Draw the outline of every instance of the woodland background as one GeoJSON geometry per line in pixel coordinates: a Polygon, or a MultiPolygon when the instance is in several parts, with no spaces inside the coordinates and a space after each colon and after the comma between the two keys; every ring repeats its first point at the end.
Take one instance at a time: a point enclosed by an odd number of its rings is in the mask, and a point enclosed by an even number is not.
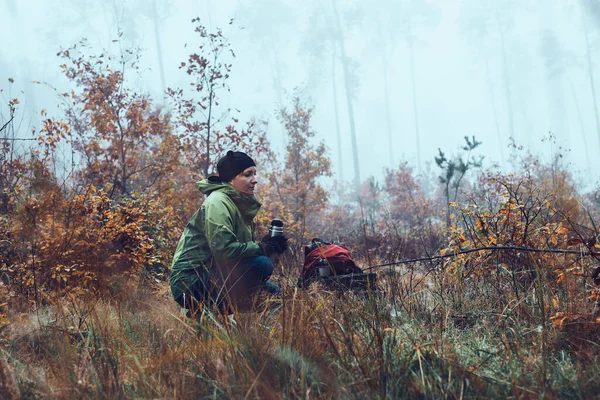
{"type": "MultiPolygon", "coordinates": [[[[315,108],[307,91],[299,87],[282,100],[275,117],[284,135],[285,152],[274,151],[266,135],[273,123],[260,118],[241,119],[234,104],[223,107],[236,54],[223,31],[209,29],[195,18],[190,26],[199,44],[178,64],[189,84],[165,90],[168,107],[135,87],[144,56],[139,50],[119,46],[116,54],[96,50],[83,41],[58,52],[58,65],[71,89],[58,93],[60,113],[40,112],[40,124],[24,137],[19,122],[21,98],[10,95],[1,106],[0,193],[0,391],[5,398],[72,397],[244,397],[381,397],[586,397],[598,393],[600,330],[597,225],[600,209],[599,188],[579,185],[560,149],[544,159],[513,142],[506,150],[515,166],[507,173],[484,165],[477,137],[466,135],[457,152],[440,148],[428,173],[405,161],[385,170],[384,177],[361,180],[356,152],[347,152],[356,169],[352,184],[333,176],[330,148],[317,138],[313,122],[315,108]],[[253,313],[234,314],[235,323],[207,311],[199,321],[188,321],[169,296],[167,281],[171,259],[182,229],[203,200],[194,183],[214,171],[217,158],[231,148],[249,152],[259,167],[259,199],[264,205],[258,217],[259,238],[272,218],[282,218],[292,246],[272,278],[283,287],[283,299],[253,313]],[[362,267],[411,259],[421,260],[377,268],[382,296],[334,293],[317,284],[302,292],[294,286],[303,257],[302,246],[315,236],[344,242],[362,267]]],[[[344,62],[343,43],[333,41],[344,62]]],[[[556,141],[551,133],[543,140],[556,141]]]]}

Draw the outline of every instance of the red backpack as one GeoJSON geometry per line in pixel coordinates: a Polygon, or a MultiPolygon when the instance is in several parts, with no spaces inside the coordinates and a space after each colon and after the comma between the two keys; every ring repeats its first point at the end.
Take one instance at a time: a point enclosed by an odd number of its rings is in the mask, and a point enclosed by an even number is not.
{"type": "Polygon", "coordinates": [[[362,271],[356,264],[352,258],[349,249],[344,245],[337,243],[328,243],[318,239],[313,239],[311,245],[305,246],[305,260],[302,269],[300,279],[305,281],[315,279],[319,274],[318,267],[325,265],[329,266],[332,275],[344,275],[354,273],[362,273],[362,271]]]}

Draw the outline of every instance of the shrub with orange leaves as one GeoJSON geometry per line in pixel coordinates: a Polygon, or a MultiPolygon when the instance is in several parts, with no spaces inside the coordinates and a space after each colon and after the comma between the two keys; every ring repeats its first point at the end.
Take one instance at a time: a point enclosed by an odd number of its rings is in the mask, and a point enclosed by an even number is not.
{"type": "Polygon", "coordinates": [[[144,231],[147,211],[133,202],[118,205],[111,201],[105,192],[95,190],[93,186],[88,186],[83,192],[74,194],[69,200],[59,190],[49,191],[37,197],[29,197],[16,213],[12,234],[16,249],[5,271],[12,285],[21,289],[22,295],[37,301],[44,301],[71,291],[76,293],[113,291],[117,280],[131,277],[147,263],[154,247],[153,242],[144,231]]]}
{"type": "Polygon", "coordinates": [[[592,259],[585,257],[583,253],[565,251],[573,235],[587,236],[589,229],[583,227],[584,223],[575,188],[569,173],[558,165],[550,166],[544,165],[531,156],[526,160],[530,168],[519,174],[506,175],[487,173],[481,174],[476,190],[464,193],[467,203],[453,202],[448,246],[444,249],[443,254],[456,254],[446,265],[453,274],[458,286],[487,285],[499,294],[498,303],[506,306],[515,300],[519,305],[523,319],[538,314],[549,316],[557,313],[580,314],[587,309],[589,289],[581,290],[581,282],[589,276],[592,259]],[[486,248],[490,250],[461,253],[476,248],[486,248]],[[496,246],[504,249],[493,250],[496,246]],[[525,305],[532,309],[524,310],[525,305]]]}
{"type": "MultiPolygon", "coordinates": [[[[135,191],[145,191],[161,182],[162,178],[178,163],[179,143],[173,140],[168,115],[164,115],[159,108],[153,105],[149,96],[139,93],[128,87],[127,74],[137,71],[139,54],[133,50],[126,50],[115,63],[113,55],[103,53],[98,56],[85,53],[86,43],[83,41],[78,45],[57,53],[67,62],[61,66],[65,75],[76,87],[69,92],[62,94],[65,104],[67,121],[73,136],[73,145],[84,166],[76,172],[83,184],[94,184],[97,188],[106,187],[111,198],[121,195],[131,196],[135,191]]],[[[51,137],[47,135],[45,143],[50,144],[51,137]]]]}
{"type": "Polygon", "coordinates": [[[302,93],[298,91],[292,96],[290,107],[282,108],[279,112],[279,118],[288,136],[284,165],[280,167],[274,166],[273,171],[267,175],[271,182],[268,201],[265,208],[268,213],[284,220],[287,233],[296,243],[301,244],[312,238],[315,226],[322,217],[321,213],[327,204],[328,198],[328,193],[319,181],[320,177],[331,176],[330,162],[324,142],[316,144],[310,143],[315,134],[312,125],[313,108],[304,97],[302,93]]]}
{"type": "MultiPolygon", "coordinates": [[[[44,111],[36,148],[30,148],[30,160],[4,157],[0,166],[0,179],[4,192],[0,225],[0,247],[9,242],[10,248],[1,265],[0,282],[10,288],[11,297],[19,296],[37,303],[51,300],[66,293],[115,293],[138,282],[141,269],[157,280],[167,279],[169,265],[181,231],[203,199],[194,183],[201,177],[197,167],[202,154],[193,154],[184,137],[175,132],[182,127],[180,118],[172,127],[170,116],[153,104],[150,97],[131,88],[128,77],[138,69],[139,51],[125,50],[118,58],[106,53],[93,56],[84,42],[58,53],[66,62],[60,67],[74,87],[62,96],[66,119],[48,117],[44,111]],[[71,169],[64,172],[61,183],[55,174],[58,150],[66,143],[72,145],[71,169]]],[[[224,145],[245,148],[259,162],[270,152],[263,123],[251,121],[241,130],[228,125],[224,131],[211,130],[212,155],[224,145]]],[[[221,76],[208,87],[212,90],[226,82],[227,76],[221,76]]],[[[215,36],[201,34],[202,40],[211,41],[215,36]]]]}
{"type": "Polygon", "coordinates": [[[402,163],[395,169],[391,169],[386,172],[384,188],[386,196],[385,200],[380,208],[383,213],[381,231],[387,236],[383,239],[389,243],[390,252],[386,259],[418,257],[425,252],[429,253],[437,251],[444,240],[441,228],[443,210],[437,207],[433,199],[428,196],[422,188],[421,181],[416,177],[412,168],[406,163],[402,163]],[[391,245],[395,240],[399,245],[391,245]]]}

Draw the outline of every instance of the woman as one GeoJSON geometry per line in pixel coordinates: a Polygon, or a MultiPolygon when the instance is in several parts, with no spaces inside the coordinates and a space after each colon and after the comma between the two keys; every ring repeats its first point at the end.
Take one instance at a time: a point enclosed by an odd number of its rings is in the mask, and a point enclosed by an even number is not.
{"type": "Polygon", "coordinates": [[[270,293],[279,293],[279,287],[273,283],[267,282],[273,272],[273,263],[269,257],[274,254],[282,254],[287,248],[287,239],[282,236],[271,237],[267,235],[260,243],[255,242],[253,220],[262,204],[253,197],[257,183],[255,162],[243,152],[228,151],[226,155],[220,159],[217,165],[218,176],[211,176],[197,184],[200,191],[207,196],[202,205],[187,224],[178,243],[171,268],[170,283],[172,293],[176,301],[193,315],[200,309],[203,303],[214,304],[221,308],[230,308],[231,304],[238,306],[245,299],[258,290],[263,289],[270,293]]]}

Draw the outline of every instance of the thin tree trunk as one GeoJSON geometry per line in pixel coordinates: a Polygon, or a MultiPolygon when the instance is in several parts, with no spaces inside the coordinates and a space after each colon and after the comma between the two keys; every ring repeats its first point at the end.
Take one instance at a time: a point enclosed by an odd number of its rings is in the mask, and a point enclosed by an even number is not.
{"type": "Polygon", "coordinates": [[[344,169],[342,163],[342,143],[340,126],[339,119],[339,114],[337,93],[336,72],[336,60],[337,54],[335,44],[334,45],[334,50],[332,56],[332,68],[331,72],[332,76],[333,103],[335,121],[336,133],[337,144],[338,166],[338,172],[340,181],[344,181],[344,169]]]}
{"type": "MultiPolygon", "coordinates": [[[[553,67],[546,62],[547,76],[546,75],[547,92],[547,96],[549,118],[552,128],[555,132],[556,139],[563,139],[558,143],[567,141],[570,135],[569,134],[566,101],[566,90],[564,80],[566,74],[562,70],[555,71],[553,67]]],[[[543,50],[548,61],[557,57],[563,59],[562,48],[554,32],[557,25],[553,7],[549,7],[546,0],[538,0],[538,13],[540,24],[544,30],[541,37],[544,42],[547,41],[543,46],[557,46],[554,49],[559,55],[554,54],[550,55],[550,48],[543,50]]]]}
{"type": "Polygon", "coordinates": [[[14,0],[7,0],[8,8],[9,12],[11,13],[13,17],[15,17],[17,16],[17,12],[16,1],[14,0]]]}
{"type": "Polygon", "coordinates": [[[580,7],[581,11],[583,28],[585,40],[588,71],[588,76],[590,81],[591,93],[592,91],[593,106],[597,131],[599,143],[600,145],[600,119],[597,106],[597,101],[596,97],[595,84],[593,72],[593,65],[591,56],[587,25],[585,17],[583,10],[583,6],[580,2],[580,7]]]}
{"type": "Polygon", "coordinates": [[[576,111],[580,127],[580,131],[583,143],[585,150],[586,161],[588,173],[592,172],[591,171],[591,165],[589,153],[589,148],[587,144],[583,120],[580,108],[578,98],[577,100],[577,95],[571,80],[568,77],[566,78],[571,90],[576,111]]]}
{"type": "Polygon", "coordinates": [[[127,177],[126,160],[126,152],[124,148],[125,147],[123,133],[121,136],[121,144],[120,142],[121,150],[121,163],[122,167],[121,182],[122,188],[121,188],[123,193],[126,194],[128,193],[127,177]]]}
{"type": "Polygon", "coordinates": [[[568,123],[565,101],[565,89],[562,75],[558,75],[555,84],[552,88],[553,94],[549,98],[552,102],[551,108],[554,119],[555,128],[557,137],[560,136],[563,140],[568,138],[568,131],[566,127],[568,123]]]}
{"type": "Polygon", "coordinates": [[[208,173],[210,161],[210,145],[211,123],[212,112],[213,100],[213,91],[212,86],[209,93],[209,101],[207,121],[207,125],[206,148],[206,159],[204,169],[204,177],[206,178],[209,176],[208,173]]]}
{"type": "Polygon", "coordinates": [[[283,104],[282,97],[282,76],[281,69],[280,65],[278,61],[278,56],[279,52],[277,51],[272,31],[270,31],[269,39],[270,43],[270,51],[271,55],[270,64],[274,87],[277,96],[277,100],[280,106],[284,105],[283,104]]]}
{"type": "Polygon", "coordinates": [[[159,18],[156,4],[156,0],[153,0],[152,3],[153,9],[154,29],[158,60],[159,66],[159,70],[163,95],[164,97],[166,90],[166,82],[165,77],[163,60],[161,43],[160,39],[159,18]]]}
{"type": "MultiPolygon", "coordinates": [[[[275,44],[274,36],[272,30],[270,30],[269,39],[269,46],[267,51],[273,84],[273,88],[276,94],[277,99],[278,109],[283,108],[283,101],[282,88],[283,88],[281,67],[278,58],[279,53],[275,44]]],[[[284,150],[287,146],[288,142],[288,136],[284,128],[280,127],[280,132],[283,142],[284,150]]]]}
{"type": "Polygon", "coordinates": [[[509,73],[508,71],[507,58],[505,46],[505,39],[504,35],[503,28],[499,28],[500,37],[501,41],[501,51],[503,70],[505,93],[507,105],[507,109],[509,118],[509,131],[512,139],[516,141],[514,126],[512,99],[511,95],[509,73]]]}
{"type": "MultiPolygon", "coordinates": [[[[204,175],[206,179],[209,176],[210,156],[211,130],[212,132],[212,113],[215,99],[214,84],[212,77],[210,78],[205,78],[205,85],[209,88],[208,107],[208,111],[206,123],[207,134],[206,139],[206,159],[204,169],[204,175]]],[[[213,56],[213,61],[212,65],[215,66],[217,65],[218,54],[216,52],[213,56]]]]}
{"type": "Polygon", "coordinates": [[[419,174],[421,170],[421,159],[420,136],[419,123],[417,94],[416,85],[415,66],[414,45],[414,41],[412,35],[412,30],[409,19],[408,24],[408,28],[409,30],[408,37],[409,57],[411,73],[412,92],[413,104],[413,108],[415,128],[415,134],[417,150],[417,163],[419,174]]]}
{"type": "Polygon", "coordinates": [[[386,45],[387,43],[386,38],[381,29],[382,24],[377,20],[378,37],[379,36],[381,43],[383,66],[384,90],[384,102],[386,123],[388,134],[388,151],[389,163],[392,168],[394,165],[393,142],[390,111],[389,92],[388,67],[389,58],[386,52],[386,45]]]}
{"type": "Polygon", "coordinates": [[[384,54],[383,61],[384,59],[383,66],[384,88],[385,116],[386,116],[386,122],[388,134],[388,142],[389,160],[390,166],[394,166],[393,150],[392,135],[391,120],[390,113],[389,92],[388,73],[388,61],[387,56],[384,48],[383,52],[384,54]]]}
{"type": "Polygon", "coordinates": [[[489,69],[489,65],[487,57],[485,57],[485,62],[486,74],[488,83],[488,87],[490,92],[491,103],[494,117],[494,121],[496,129],[499,147],[500,156],[501,160],[501,165],[505,168],[504,149],[504,144],[502,138],[502,134],[500,128],[498,114],[495,99],[490,71],[489,69]]]}
{"type": "MultiPolygon", "coordinates": [[[[8,1],[8,7],[13,18],[16,22],[16,32],[13,32],[13,35],[20,38],[21,47],[24,47],[24,58],[21,59],[21,67],[14,71],[16,75],[4,77],[2,79],[11,78],[19,80],[19,85],[24,88],[27,95],[27,102],[25,106],[23,115],[25,115],[25,110],[31,110],[29,118],[29,124],[33,126],[41,123],[36,100],[36,85],[33,83],[36,77],[32,72],[30,57],[33,52],[30,40],[27,39],[28,35],[24,34],[24,30],[27,25],[26,20],[27,16],[19,12],[14,1],[8,1]]],[[[29,126],[27,129],[30,130],[29,126]]]]}
{"type": "Polygon", "coordinates": [[[361,183],[360,174],[359,159],[357,145],[356,133],[354,115],[352,95],[350,88],[351,85],[350,80],[350,73],[348,69],[348,62],[345,50],[343,35],[339,15],[337,9],[336,0],[332,0],[333,7],[335,15],[335,20],[337,31],[337,40],[340,48],[343,74],[344,74],[344,81],[349,119],[354,167],[354,181],[356,188],[361,183]]]}

